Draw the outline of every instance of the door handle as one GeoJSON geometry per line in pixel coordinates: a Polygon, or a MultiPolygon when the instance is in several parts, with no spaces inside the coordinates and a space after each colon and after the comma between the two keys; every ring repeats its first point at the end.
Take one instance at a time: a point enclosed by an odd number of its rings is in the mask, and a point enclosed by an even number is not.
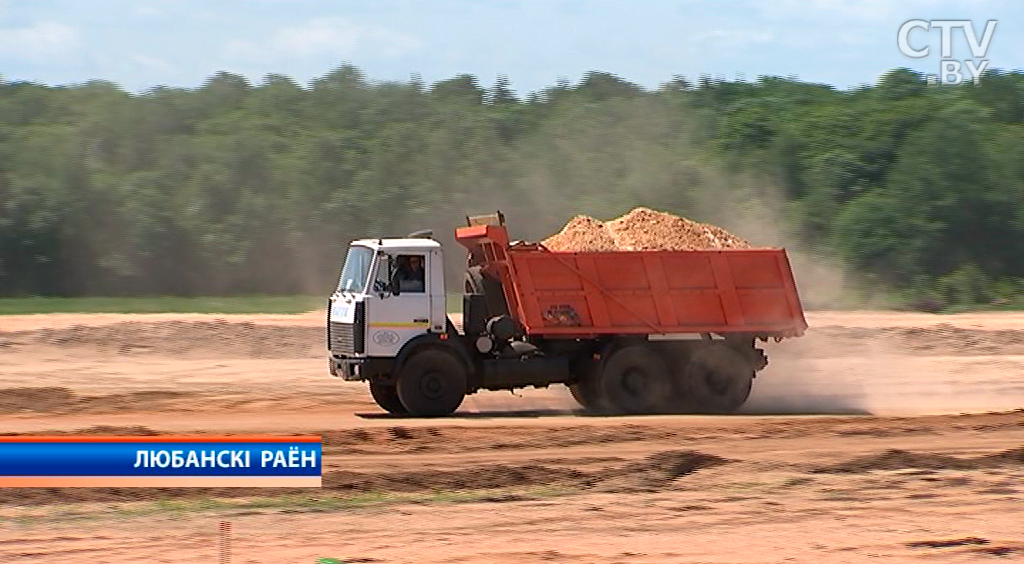
{"type": "Polygon", "coordinates": [[[429,319],[425,318],[417,318],[412,320],[415,323],[428,323],[429,321],[429,319]]]}

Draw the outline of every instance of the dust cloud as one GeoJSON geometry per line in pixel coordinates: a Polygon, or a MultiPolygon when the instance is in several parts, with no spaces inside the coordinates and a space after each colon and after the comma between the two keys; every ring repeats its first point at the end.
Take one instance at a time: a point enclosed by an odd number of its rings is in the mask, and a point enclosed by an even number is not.
{"type": "MultiPolygon", "coordinates": [[[[832,325],[820,325],[803,338],[766,346],[771,364],[756,378],[752,396],[742,411],[749,413],[864,413],[892,416],[996,411],[1018,409],[1024,405],[1024,387],[1014,375],[1024,374],[1024,359],[1019,346],[1005,344],[1010,333],[1018,333],[1017,338],[1024,337],[1024,332],[961,330],[951,335],[948,324],[922,324],[916,327],[888,328],[900,314],[852,312],[846,314],[830,314],[832,324],[846,319],[851,326],[870,318],[877,326],[869,330],[832,325]],[[958,333],[971,334],[972,341],[963,341],[958,333]]],[[[816,317],[813,313],[809,315],[812,326],[816,317]]]]}
{"type": "Polygon", "coordinates": [[[477,392],[466,397],[459,411],[480,417],[514,417],[552,415],[568,415],[581,413],[582,409],[571,396],[565,385],[556,384],[546,388],[529,388],[512,391],[477,392]]]}
{"type": "MultiPolygon", "coordinates": [[[[785,199],[771,179],[752,174],[728,173],[709,167],[704,170],[705,180],[717,189],[703,192],[697,206],[699,219],[719,224],[754,244],[786,248],[810,326],[805,337],[764,345],[771,364],[756,379],[750,399],[743,409],[743,413],[834,414],[921,414],[1011,408],[1021,404],[1021,395],[1007,397],[987,392],[971,393],[951,370],[961,370],[969,363],[962,358],[947,363],[931,355],[953,352],[929,349],[918,342],[897,341],[881,332],[846,331],[835,327],[823,335],[821,324],[816,321],[815,311],[844,310],[855,306],[861,309],[882,309],[885,305],[871,295],[866,284],[836,257],[826,256],[804,245],[788,226],[785,199]]],[[[935,330],[927,325],[920,327],[920,340],[927,341],[935,330]]],[[[878,314],[877,324],[885,328],[885,314],[878,314]]],[[[992,390],[988,384],[979,388],[992,390]]]]}

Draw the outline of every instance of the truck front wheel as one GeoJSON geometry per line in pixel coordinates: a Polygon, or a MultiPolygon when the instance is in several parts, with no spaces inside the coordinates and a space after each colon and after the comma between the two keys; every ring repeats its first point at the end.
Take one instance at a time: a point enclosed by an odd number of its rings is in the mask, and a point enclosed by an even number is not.
{"type": "Polygon", "coordinates": [[[754,368],[739,352],[724,344],[713,344],[703,346],[696,350],[684,369],[681,377],[677,382],[677,392],[694,411],[705,413],[731,413],[740,408],[747,400],[751,391],[754,368]]]}
{"type": "Polygon", "coordinates": [[[377,383],[371,381],[369,385],[371,395],[379,407],[392,414],[399,415],[403,415],[409,412],[402,403],[397,392],[396,386],[377,383]]]}
{"type": "Polygon", "coordinates": [[[403,365],[397,379],[397,394],[403,406],[412,416],[429,417],[445,416],[452,413],[462,404],[467,388],[467,374],[462,362],[451,354],[438,349],[425,349],[414,353],[403,365]]]}

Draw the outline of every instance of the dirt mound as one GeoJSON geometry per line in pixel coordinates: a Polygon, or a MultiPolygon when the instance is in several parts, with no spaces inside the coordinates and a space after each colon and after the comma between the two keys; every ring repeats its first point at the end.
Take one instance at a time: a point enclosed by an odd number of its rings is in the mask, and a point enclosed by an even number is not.
{"type": "Polygon", "coordinates": [[[189,393],[166,390],[150,390],[95,396],[82,396],[65,387],[24,387],[0,389],[0,413],[34,412],[39,413],[113,413],[127,408],[134,409],[150,409],[164,406],[168,401],[189,396],[189,393]]]}
{"type": "Polygon", "coordinates": [[[598,474],[600,484],[597,489],[604,492],[647,492],[665,489],[676,479],[702,469],[727,464],[734,461],[727,459],[695,451],[666,451],[653,454],[643,460],[605,471],[598,474]]]}
{"type": "MultiPolygon", "coordinates": [[[[323,492],[336,495],[373,492],[381,493],[458,492],[559,485],[586,485],[586,475],[576,470],[536,465],[512,466],[495,464],[449,470],[429,470],[389,473],[364,473],[340,470],[323,473],[323,492]]],[[[0,490],[0,505],[23,505],[60,504],[82,502],[133,502],[171,499],[236,498],[265,497],[269,495],[309,495],[309,489],[293,488],[275,488],[272,492],[264,488],[13,488],[0,490]]]]}
{"type": "Polygon", "coordinates": [[[324,476],[323,487],[332,490],[368,492],[372,491],[387,492],[452,491],[465,491],[563,484],[578,484],[585,479],[586,474],[572,469],[538,465],[515,466],[495,464],[449,470],[424,470],[412,472],[371,474],[347,471],[333,471],[324,476]]]}
{"type": "Polygon", "coordinates": [[[752,247],[749,243],[719,227],[694,221],[665,212],[661,212],[642,207],[638,207],[621,217],[605,222],[586,216],[576,216],[557,234],[543,241],[544,246],[553,251],[590,252],[603,251],[729,249],[752,247]]]}
{"type": "MultiPolygon", "coordinates": [[[[324,471],[322,490],[328,495],[374,492],[381,493],[458,492],[529,488],[543,486],[558,486],[574,488],[591,488],[598,485],[597,491],[657,491],[670,486],[674,480],[703,468],[725,464],[731,461],[715,456],[692,451],[669,451],[654,454],[639,462],[587,472],[575,468],[533,464],[518,465],[490,464],[451,469],[428,469],[369,473],[345,470],[324,471]]],[[[163,499],[260,497],[268,495],[267,490],[255,488],[13,488],[0,491],[0,505],[33,505],[57,503],[154,501],[163,499]]],[[[294,488],[274,489],[273,495],[308,494],[309,490],[294,488]]]]}
{"type": "MultiPolygon", "coordinates": [[[[213,319],[109,322],[102,325],[85,325],[0,332],[0,355],[56,350],[119,357],[144,356],[172,356],[178,358],[321,358],[324,353],[325,328],[321,325],[256,323],[218,318],[213,319]]],[[[799,347],[780,347],[771,354],[830,358],[862,355],[865,345],[876,345],[887,350],[903,350],[919,353],[940,353],[944,355],[1024,355],[1024,329],[968,329],[944,323],[934,325],[917,327],[847,327],[835,325],[822,325],[800,339],[799,347]]],[[[46,401],[58,401],[59,395],[51,395],[46,401]]],[[[0,412],[5,408],[0,397],[0,412]]]]}
{"type": "Polygon", "coordinates": [[[828,357],[861,356],[867,344],[887,350],[961,356],[972,355],[1024,355],[1024,330],[1016,329],[987,330],[983,329],[963,329],[945,323],[924,327],[896,327],[854,328],[830,325],[824,326],[815,326],[814,332],[801,337],[799,348],[779,348],[776,355],[799,354],[809,357],[828,357]]]}
{"type": "Polygon", "coordinates": [[[988,455],[971,458],[962,458],[932,453],[918,453],[895,449],[888,450],[883,453],[861,457],[837,464],[817,468],[811,472],[815,473],[846,474],[864,473],[875,470],[900,470],[909,469],[932,470],[975,470],[1003,466],[1024,464],[1024,446],[988,455]]]}
{"type": "Polygon", "coordinates": [[[893,470],[916,469],[941,470],[945,469],[964,470],[973,469],[978,466],[970,461],[951,456],[929,453],[917,453],[896,449],[891,449],[879,454],[860,457],[834,465],[817,468],[814,473],[848,474],[863,473],[875,470],[893,470]]]}
{"type": "MultiPolygon", "coordinates": [[[[157,436],[163,434],[159,432],[144,426],[137,425],[133,426],[120,426],[100,425],[81,429],[48,431],[41,433],[31,433],[31,435],[64,436],[91,435],[114,436],[157,436]]],[[[26,435],[26,433],[0,433],[0,436],[21,436],[26,435]]]]}
{"type": "Polygon", "coordinates": [[[915,541],[904,543],[911,548],[946,548],[973,545],[985,545],[991,542],[987,539],[976,537],[965,537],[967,538],[934,540],[915,541]]]}
{"type": "Polygon", "coordinates": [[[58,435],[62,434],[81,435],[129,436],[157,436],[163,434],[157,431],[141,425],[127,426],[118,426],[100,425],[82,429],[64,432],[47,432],[46,435],[58,435]]]}
{"type": "Polygon", "coordinates": [[[553,485],[584,487],[598,486],[598,491],[656,491],[666,488],[675,480],[704,468],[726,464],[733,461],[716,456],[694,451],[666,451],[653,454],[640,461],[587,473],[573,468],[541,465],[486,465],[454,470],[425,470],[414,472],[369,475],[355,472],[337,471],[324,478],[324,487],[337,490],[410,492],[428,490],[458,491],[553,485]]]}
{"type": "Polygon", "coordinates": [[[556,431],[544,428],[520,428],[510,435],[507,427],[418,427],[408,426],[359,428],[348,430],[324,430],[318,433],[323,439],[325,449],[335,454],[390,453],[440,453],[482,449],[505,451],[540,448],[565,448],[574,446],[608,444],[670,439],[676,436],[674,432],[654,427],[634,425],[625,425],[614,428],[605,428],[590,426],[576,426],[560,428],[556,431]]]}
{"type": "Polygon", "coordinates": [[[1011,449],[985,456],[979,459],[990,462],[994,465],[1024,465],[1024,446],[1013,449],[1011,449]]]}
{"type": "Polygon", "coordinates": [[[0,333],[7,350],[42,346],[80,349],[86,348],[106,354],[119,355],[143,354],[154,355],[251,358],[296,358],[322,354],[325,336],[323,327],[273,325],[215,319],[211,321],[164,321],[156,322],[132,321],[94,326],[78,325],[67,327],[0,333]]]}
{"type": "Polygon", "coordinates": [[[23,411],[55,411],[64,410],[72,406],[78,400],[70,389],[61,387],[20,387],[14,388],[0,389],[0,413],[11,413],[23,411]]]}
{"type": "MultiPolygon", "coordinates": [[[[385,493],[410,493],[436,491],[448,492],[489,490],[508,488],[525,488],[559,484],[576,486],[587,485],[587,475],[572,469],[535,465],[514,466],[494,464],[448,470],[426,470],[386,473],[365,473],[341,470],[324,472],[322,490],[330,494],[343,494],[372,492],[385,493]]],[[[152,501],[166,499],[263,497],[269,495],[306,495],[310,491],[299,488],[277,488],[272,491],[256,488],[12,488],[0,491],[0,505],[29,505],[83,502],[119,502],[152,501]]]]}
{"type": "MultiPolygon", "coordinates": [[[[182,358],[319,358],[323,356],[325,335],[323,326],[281,325],[220,320],[191,321],[131,321],[101,325],[81,325],[0,333],[5,346],[0,348],[0,354],[56,349],[108,356],[170,356],[182,358]]],[[[808,357],[860,356],[866,343],[918,352],[929,352],[947,355],[1024,355],[1024,329],[966,329],[946,324],[925,327],[896,327],[854,328],[829,325],[817,327],[813,333],[801,338],[799,348],[781,347],[774,353],[780,355],[799,354],[808,357]]],[[[49,401],[59,399],[54,395],[49,401]]]]}

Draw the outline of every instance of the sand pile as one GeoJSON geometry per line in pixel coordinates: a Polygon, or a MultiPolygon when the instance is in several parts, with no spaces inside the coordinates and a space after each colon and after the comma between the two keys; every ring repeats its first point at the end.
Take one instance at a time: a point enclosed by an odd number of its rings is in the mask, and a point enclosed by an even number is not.
{"type": "Polygon", "coordinates": [[[543,241],[543,243],[548,249],[556,251],[594,252],[617,250],[617,244],[611,232],[602,221],[584,215],[579,215],[570,220],[559,233],[543,241]]]}
{"type": "Polygon", "coordinates": [[[583,215],[575,217],[557,234],[543,241],[544,246],[554,251],[591,252],[625,250],[685,250],[751,248],[749,243],[719,227],[694,221],[665,212],[660,212],[643,207],[638,207],[622,217],[605,222],[583,215]]]}

